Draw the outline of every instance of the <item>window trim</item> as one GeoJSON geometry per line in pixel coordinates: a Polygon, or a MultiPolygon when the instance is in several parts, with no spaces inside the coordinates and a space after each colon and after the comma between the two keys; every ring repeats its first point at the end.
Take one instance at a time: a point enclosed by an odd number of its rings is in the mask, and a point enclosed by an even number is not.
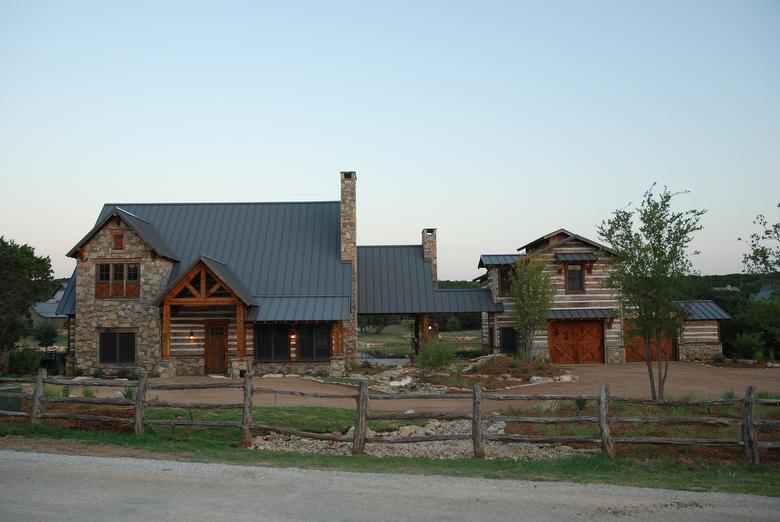
{"type": "Polygon", "coordinates": [[[497,269],[497,291],[498,297],[507,297],[511,296],[511,284],[512,286],[511,278],[512,266],[499,266],[497,269]],[[505,278],[503,274],[507,274],[505,278]]]}
{"type": "Polygon", "coordinates": [[[97,340],[97,363],[104,366],[119,367],[137,366],[138,362],[138,335],[139,329],[135,328],[119,327],[102,327],[96,328],[97,340]],[[133,349],[134,353],[133,362],[119,362],[119,343],[117,338],[116,351],[116,362],[107,362],[102,360],[101,351],[101,336],[106,333],[112,333],[117,335],[124,333],[129,333],[133,334],[133,349]]]}
{"type": "Polygon", "coordinates": [[[95,261],[95,299],[140,299],[140,290],[141,268],[142,264],[140,259],[99,259],[95,261]],[[128,265],[137,265],[137,279],[133,281],[128,280],[128,265]],[[122,265],[122,281],[114,279],[115,275],[114,265],[122,265]],[[101,266],[108,265],[109,269],[108,280],[101,280],[101,266]],[[137,285],[138,289],[137,295],[128,295],[128,283],[137,285]],[[115,284],[122,284],[122,295],[111,295],[115,284]],[[102,296],[98,296],[99,289],[101,285],[107,286],[106,295],[102,296]]]}
{"type": "Polygon", "coordinates": [[[111,231],[112,239],[112,250],[124,250],[125,231],[111,231]]]}
{"type": "Polygon", "coordinates": [[[585,285],[585,281],[586,265],[583,263],[577,263],[574,262],[570,263],[566,263],[564,272],[565,290],[566,294],[586,294],[585,285]],[[579,272],[580,276],[579,279],[581,288],[577,289],[570,288],[569,277],[569,266],[580,266],[579,272]]]}

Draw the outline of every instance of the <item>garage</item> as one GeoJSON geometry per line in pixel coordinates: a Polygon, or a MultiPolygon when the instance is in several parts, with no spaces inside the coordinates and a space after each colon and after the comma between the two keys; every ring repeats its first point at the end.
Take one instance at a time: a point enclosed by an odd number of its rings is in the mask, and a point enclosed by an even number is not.
{"type": "Polygon", "coordinates": [[[605,362],[604,349],[604,322],[600,320],[554,320],[549,322],[548,331],[548,341],[550,353],[550,358],[553,363],[566,364],[601,364],[605,362]]]}
{"type": "MultiPolygon", "coordinates": [[[[624,327],[624,341],[626,362],[645,362],[644,345],[644,340],[639,336],[631,336],[632,324],[626,323],[624,327]]],[[[666,360],[668,354],[669,360],[674,361],[678,359],[677,346],[676,340],[666,337],[661,341],[661,348],[662,360],[666,360]]],[[[651,361],[658,361],[658,348],[657,343],[654,339],[651,346],[651,361]]]]}

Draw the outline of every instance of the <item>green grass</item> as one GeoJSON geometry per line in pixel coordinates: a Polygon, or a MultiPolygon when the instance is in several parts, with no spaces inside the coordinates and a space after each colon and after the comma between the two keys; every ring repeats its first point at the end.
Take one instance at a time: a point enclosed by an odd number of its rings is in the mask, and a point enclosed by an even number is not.
{"type": "MultiPolygon", "coordinates": [[[[582,483],[598,483],[685,490],[748,493],[771,496],[780,496],[780,474],[775,467],[760,466],[750,469],[741,464],[729,464],[708,462],[682,463],[669,459],[653,462],[621,458],[608,459],[600,455],[577,456],[565,459],[541,461],[481,460],[462,459],[440,460],[413,458],[389,458],[313,455],[241,449],[231,446],[239,440],[238,429],[155,428],[154,432],[138,436],[127,433],[111,433],[62,429],[43,425],[35,427],[19,424],[0,424],[0,436],[9,435],[75,440],[89,443],[108,444],[136,448],[168,455],[173,458],[209,462],[363,472],[378,472],[479,477],[503,479],[557,480],[582,483]]],[[[312,420],[298,417],[305,424],[312,420]]]]}

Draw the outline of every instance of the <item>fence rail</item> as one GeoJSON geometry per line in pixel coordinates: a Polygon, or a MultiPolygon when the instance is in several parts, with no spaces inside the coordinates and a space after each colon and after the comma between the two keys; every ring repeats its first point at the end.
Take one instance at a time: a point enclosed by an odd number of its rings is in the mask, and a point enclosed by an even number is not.
{"type": "Polygon", "coordinates": [[[398,444],[419,442],[472,440],[474,458],[485,457],[484,441],[539,443],[576,443],[599,444],[603,453],[612,457],[615,444],[693,445],[742,447],[748,464],[758,463],[758,449],[780,449],[780,443],[758,441],[756,426],[780,427],[780,420],[754,418],[756,405],[780,406],[780,399],[758,399],[755,385],[748,387],[744,398],[679,401],[645,400],[610,396],[608,386],[601,385],[600,395],[514,395],[483,393],[479,384],[474,385],[473,393],[427,393],[369,394],[367,381],[361,382],[356,394],[321,393],[254,387],[253,374],[247,371],[243,382],[187,383],[147,382],[147,373],[142,373],[138,381],[117,381],[77,379],[46,378],[46,370],[40,369],[35,379],[2,379],[11,382],[34,383],[33,393],[0,392],[0,399],[17,399],[30,401],[29,411],[0,410],[0,417],[25,417],[33,426],[43,419],[62,419],[118,423],[132,423],[135,434],[142,434],[146,426],[196,426],[240,428],[243,445],[250,445],[252,430],[283,434],[318,440],[352,443],[354,455],[364,454],[366,443],[398,444]],[[254,422],[252,418],[253,397],[260,394],[288,395],[311,398],[352,399],[356,401],[354,436],[347,436],[312,432],[254,422]],[[559,417],[517,416],[499,414],[483,415],[483,401],[577,401],[581,400],[597,402],[598,415],[582,415],[559,417]],[[421,419],[454,420],[471,420],[471,433],[447,433],[406,437],[368,436],[368,420],[417,420],[421,419]],[[612,428],[620,424],[698,425],[721,427],[741,427],[741,437],[732,439],[677,438],[650,436],[612,436],[612,428]],[[714,406],[737,405],[742,407],[742,418],[698,416],[610,416],[609,406],[616,403],[659,406],[714,406]],[[500,421],[534,425],[593,423],[599,426],[599,436],[546,436],[488,433],[484,428],[484,422],[500,421]],[[472,413],[427,412],[370,412],[370,402],[409,399],[456,399],[473,401],[472,413]],[[149,390],[194,390],[198,389],[243,389],[243,401],[239,403],[194,403],[146,399],[149,390]],[[241,420],[174,419],[151,419],[146,416],[146,408],[206,409],[242,409],[241,420]],[[135,398],[95,397],[50,397],[43,394],[45,383],[69,387],[112,387],[135,388],[135,398]],[[133,407],[133,417],[117,417],[57,411],[42,411],[43,406],[58,403],[75,403],[133,407]]]}

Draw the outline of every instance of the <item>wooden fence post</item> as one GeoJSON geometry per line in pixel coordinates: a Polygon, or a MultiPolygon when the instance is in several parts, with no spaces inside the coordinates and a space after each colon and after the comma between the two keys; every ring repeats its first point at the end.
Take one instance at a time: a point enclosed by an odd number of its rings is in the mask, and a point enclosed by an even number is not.
{"type": "Polygon", "coordinates": [[[612,437],[608,419],[609,407],[609,394],[608,385],[602,383],[598,402],[599,406],[599,423],[601,438],[602,453],[612,458],[615,454],[614,443],[612,437]]]}
{"type": "Polygon", "coordinates": [[[30,414],[30,424],[34,425],[39,423],[38,417],[41,403],[41,397],[43,392],[44,386],[43,380],[46,376],[46,369],[42,368],[39,368],[36,377],[30,414]]]}
{"type": "Polygon", "coordinates": [[[139,435],[144,433],[144,405],[146,398],[146,387],[148,375],[146,371],[142,371],[140,374],[136,390],[134,416],[134,434],[139,435]]]}
{"type": "Polygon", "coordinates": [[[473,450],[473,457],[481,459],[485,457],[485,453],[483,436],[482,417],[482,394],[480,384],[476,383],[473,390],[473,409],[472,428],[473,450]]]}
{"type": "Polygon", "coordinates": [[[359,391],[356,400],[356,416],[354,433],[353,438],[353,455],[363,455],[365,450],[367,427],[368,401],[369,403],[368,390],[368,381],[362,380],[359,386],[359,391]]]}
{"type": "Polygon", "coordinates": [[[743,410],[743,424],[742,429],[744,450],[746,463],[753,466],[759,462],[757,432],[754,422],[754,406],[756,402],[756,392],[757,390],[755,385],[747,386],[743,410]]]}
{"type": "Polygon", "coordinates": [[[252,440],[251,430],[252,420],[253,388],[253,372],[248,370],[245,372],[244,383],[244,391],[243,410],[241,432],[242,437],[241,444],[242,447],[247,447],[251,446],[252,440]]]}

